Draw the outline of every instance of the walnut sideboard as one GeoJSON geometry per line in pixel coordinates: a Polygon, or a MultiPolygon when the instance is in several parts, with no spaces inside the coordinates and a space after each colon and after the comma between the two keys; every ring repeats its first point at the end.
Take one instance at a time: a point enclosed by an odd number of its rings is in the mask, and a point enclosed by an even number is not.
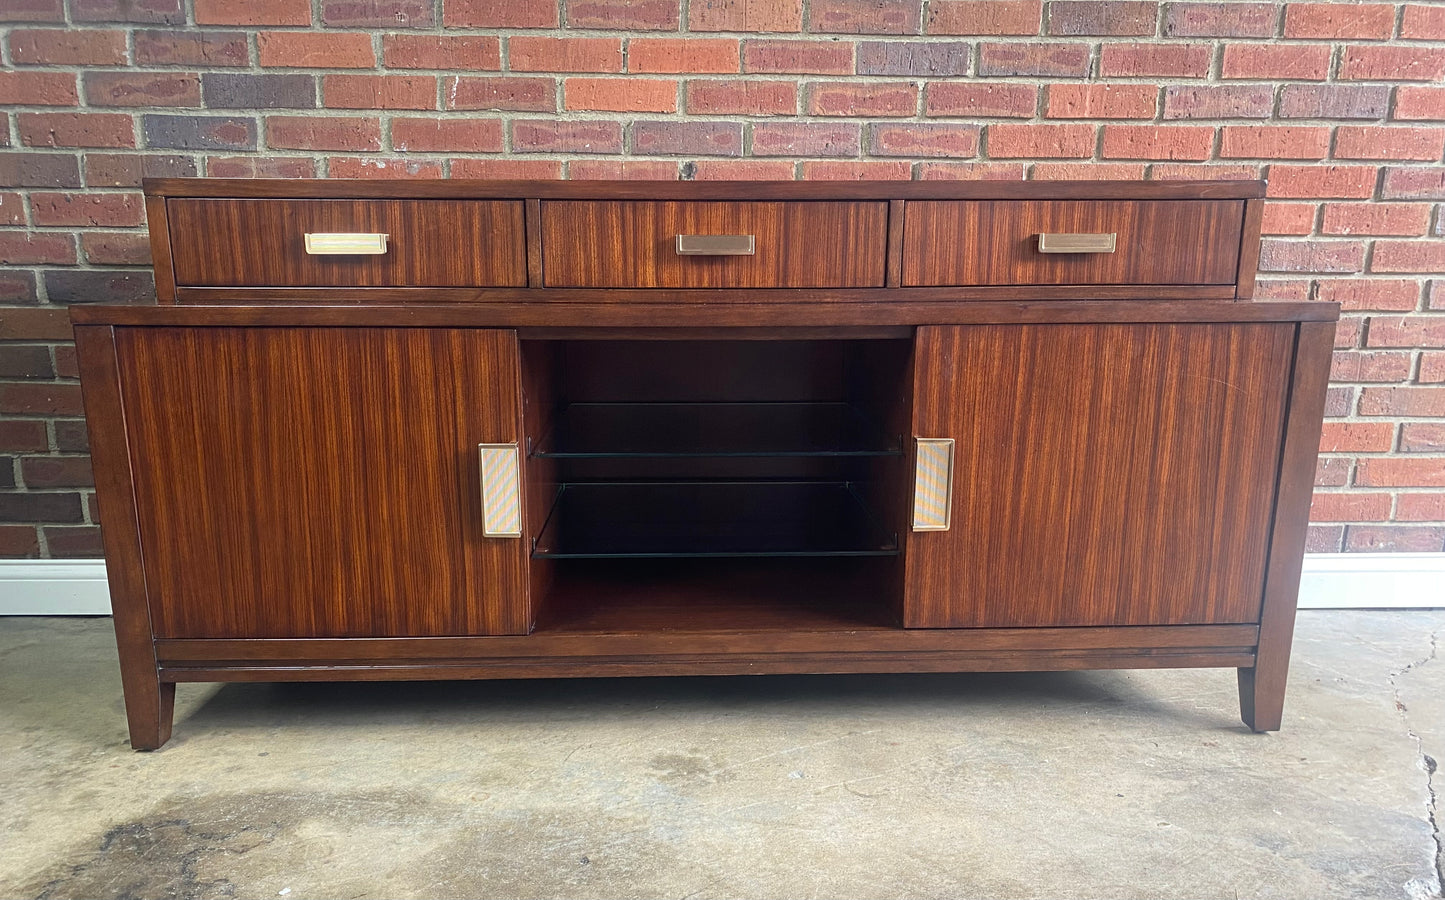
{"type": "Polygon", "coordinates": [[[156,749],[170,737],[176,682],[1237,667],[1243,720],[1254,730],[1279,729],[1336,305],[1251,301],[1264,190],[1261,182],[714,183],[244,180],[164,179],[145,183],[159,304],[73,308],[132,745],[156,749]]]}

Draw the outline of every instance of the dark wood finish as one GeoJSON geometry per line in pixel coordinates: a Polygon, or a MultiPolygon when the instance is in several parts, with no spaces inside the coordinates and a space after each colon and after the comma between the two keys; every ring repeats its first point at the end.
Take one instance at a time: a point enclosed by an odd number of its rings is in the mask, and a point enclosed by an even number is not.
{"type": "Polygon", "coordinates": [[[731,202],[543,200],[541,206],[545,285],[552,288],[624,288],[883,287],[888,207],[885,202],[731,202]],[[674,242],[677,235],[751,235],[756,239],[754,256],[683,256],[676,253],[674,242]]]}
{"type": "Polygon", "coordinates": [[[154,633],[161,637],[387,636],[526,632],[529,627],[524,540],[482,537],[477,443],[517,441],[519,426],[516,337],[507,331],[324,329],[126,329],[116,334],[141,532],[147,551],[145,566],[154,633]]]}
{"type": "Polygon", "coordinates": [[[1296,607],[1334,335],[1335,323],[1304,323],[1299,326],[1279,472],[1260,627],[1257,664],[1239,669],[1238,680],[1243,722],[1255,731],[1277,731],[1281,724],[1296,607]]]}
{"type": "Polygon", "coordinates": [[[145,205],[157,300],[161,303],[174,303],[176,299],[176,286],[170,241],[170,230],[167,213],[167,202],[163,197],[146,196],[145,205]]]}
{"type": "Polygon", "coordinates": [[[524,211],[526,231],[527,284],[528,288],[540,288],[544,287],[543,272],[543,259],[541,229],[541,202],[536,199],[527,199],[524,205],[524,211]]]}
{"type": "Polygon", "coordinates": [[[885,287],[896,288],[902,284],[902,269],[903,241],[906,201],[894,199],[889,201],[887,251],[886,262],[885,287]]]}
{"type": "Polygon", "coordinates": [[[159,680],[144,568],[142,544],[137,520],[132,461],[127,439],[126,409],[120,388],[114,329],[104,326],[83,326],[75,329],[92,461],[100,509],[105,525],[102,534],[107,563],[107,574],[131,744],[135,749],[154,750],[169,740],[173,722],[174,685],[159,680]]]}
{"type": "Polygon", "coordinates": [[[189,286],[378,286],[405,285],[417,287],[480,286],[526,286],[528,277],[521,201],[441,200],[266,200],[174,198],[167,201],[177,284],[189,286]],[[304,248],[304,233],[388,233],[389,249],[381,255],[308,255],[304,248]]]}
{"type": "Polygon", "coordinates": [[[977,285],[1193,284],[1235,284],[1245,203],[1237,200],[1183,201],[1117,201],[1051,200],[1047,201],[909,201],[903,251],[903,284],[909,286],[977,285]],[[1117,233],[1117,250],[1112,253],[1045,254],[1037,249],[1037,236],[1042,233],[1112,233],[1117,233]]]}
{"type": "Polygon", "coordinates": [[[951,531],[912,534],[907,561],[905,624],[917,627],[1215,624],[1257,621],[1294,329],[1282,324],[1233,325],[997,326],[965,328],[921,327],[916,343],[914,435],[956,439],[951,531]]]}
{"type": "Polygon", "coordinates": [[[1240,241],[1239,264],[1236,283],[1236,299],[1249,300],[1253,295],[1259,261],[1262,218],[1266,201],[1262,198],[1253,198],[1245,201],[1244,223],[1240,241]]]}

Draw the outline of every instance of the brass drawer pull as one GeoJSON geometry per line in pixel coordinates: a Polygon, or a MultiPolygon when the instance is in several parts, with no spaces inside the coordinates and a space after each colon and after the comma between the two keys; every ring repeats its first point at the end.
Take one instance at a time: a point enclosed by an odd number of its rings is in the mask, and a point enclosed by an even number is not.
{"type": "Polygon", "coordinates": [[[521,538],[520,481],[520,456],[518,443],[479,444],[483,524],[483,535],[487,537],[521,538]]]}
{"type": "Polygon", "coordinates": [[[1080,233],[1039,233],[1038,238],[1038,252],[1043,253],[1070,254],[1093,253],[1113,253],[1116,249],[1117,233],[1086,234],[1080,233]]]}
{"type": "Polygon", "coordinates": [[[753,235],[680,235],[676,235],[676,254],[682,255],[727,256],[750,256],[755,254],[755,240],[753,235]]]}
{"type": "Polygon", "coordinates": [[[948,531],[950,527],[951,500],[953,476],[954,438],[916,438],[916,467],[912,527],[912,531],[948,531]]]}
{"type": "Polygon", "coordinates": [[[384,233],[304,233],[305,253],[312,255],[378,255],[387,253],[389,235],[384,233]]]}

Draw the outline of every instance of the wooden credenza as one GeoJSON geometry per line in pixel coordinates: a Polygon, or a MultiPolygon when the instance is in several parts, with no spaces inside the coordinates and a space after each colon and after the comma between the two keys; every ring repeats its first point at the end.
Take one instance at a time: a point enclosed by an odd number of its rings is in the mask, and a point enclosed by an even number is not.
{"type": "Polygon", "coordinates": [[[1259,731],[1279,728],[1336,305],[1251,302],[1263,191],[1262,183],[773,183],[192,180],[146,182],[159,305],[73,308],[132,744],[154,749],[169,739],[176,682],[1213,667],[1237,667],[1244,723],[1259,731]]]}

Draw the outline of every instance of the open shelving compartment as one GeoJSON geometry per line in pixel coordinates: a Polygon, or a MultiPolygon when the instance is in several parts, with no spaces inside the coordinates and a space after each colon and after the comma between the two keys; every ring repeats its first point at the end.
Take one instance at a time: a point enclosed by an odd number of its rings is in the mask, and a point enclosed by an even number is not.
{"type": "Polygon", "coordinates": [[[529,520],[536,523],[531,550],[539,630],[721,630],[884,627],[895,622],[905,509],[911,342],[906,338],[802,340],[525,340],[523,354],[529,520]]]}

